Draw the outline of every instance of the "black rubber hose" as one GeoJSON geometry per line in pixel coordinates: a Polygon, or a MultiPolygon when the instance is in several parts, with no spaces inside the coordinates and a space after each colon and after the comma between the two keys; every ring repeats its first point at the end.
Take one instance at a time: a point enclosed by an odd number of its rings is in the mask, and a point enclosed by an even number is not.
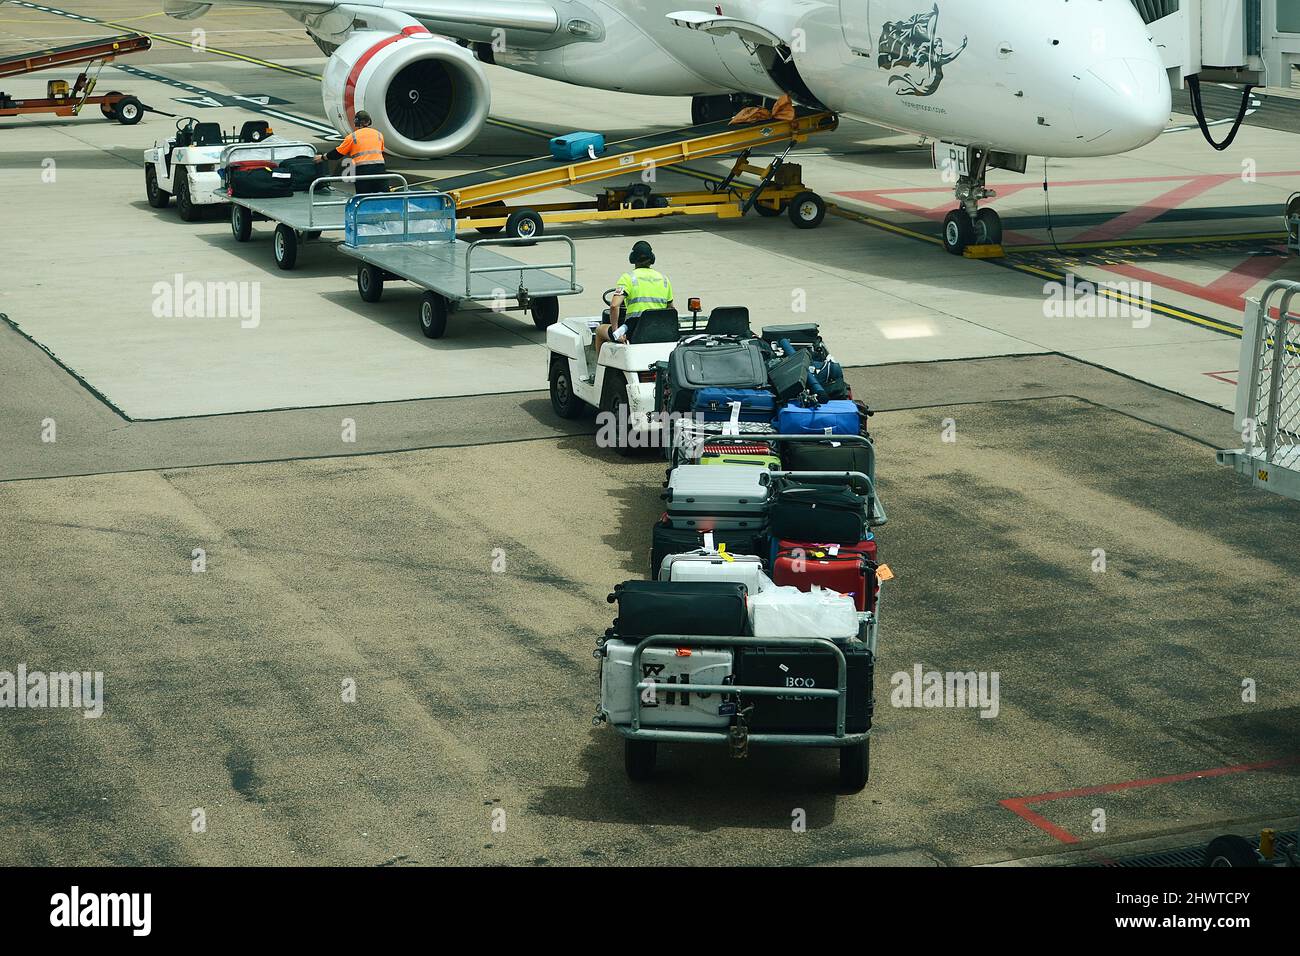
{"type": "Polygon", "coordinates": [[[1205,139],[1214,148],[1219,151],[1225,151],[1230,147],[1243,126],[1251,101],[1251,93],[1255,86],[1246,85],[1237,117],[1229,134],[1222,142],[1216,142],[1211,134],[1205,113],[1201,92],[1200,76],[1191,76],[1186,79],[1189,90],[1193,111],[1205,139]]]}

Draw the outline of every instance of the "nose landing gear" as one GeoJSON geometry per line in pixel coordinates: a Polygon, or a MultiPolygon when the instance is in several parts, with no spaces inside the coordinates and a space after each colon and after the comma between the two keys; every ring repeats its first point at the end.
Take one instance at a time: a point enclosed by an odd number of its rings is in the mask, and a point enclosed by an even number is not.
{"type": "Polygon", "coordinates": [[[951,254],[961,256],[969,246],[995,246],[1001,244],[1003,237],[1002,221],[997,212],[989,208],[978,208],[981,201],[996,198],[997,193],[986,185],[990,153],[984,149],[969,147],[962,163],[957,156],[951,156],[940,165],[943,172],[959,174],[954,191],[960,206],[948,214],[944,221],[943,238],[945,249],[951,254]]]}

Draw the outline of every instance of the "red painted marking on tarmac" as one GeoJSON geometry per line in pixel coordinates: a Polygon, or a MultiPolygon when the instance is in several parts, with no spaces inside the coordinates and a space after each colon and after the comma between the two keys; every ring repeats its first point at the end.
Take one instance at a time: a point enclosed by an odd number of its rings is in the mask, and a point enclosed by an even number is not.
{"type": "Polygon", "coordinates": [[[1159,217],[1170,210],[1180,207],[1224,182],[1222,175],[1208,175],[1190,180],[1148,202],[1112,219],[1104,224],[1074,237],[1070,242],[1082,242],[1105,241],[1119,238],[1159,217]]]}
{"type": "Polygon", "coordinates": [[[1015,813],[1061,842],[1071,844],[1080,842],[1079,838],[1050,822],[1044,817],[1028,808],[1032,804],[1111,793],[1160,785],[1280,768],[1300,763],[1300,755],[1257,763],[1228,766],[1159,777],[1148,778],[1000,800],[1001,805],[1015,813]]]}
{"type": "Polygon", "coordinates": [[[1144,282],[1240,313],[1245,309],[1245,295],[1258,284],[1288,264],[1286,258],[1253,256],[1208,285],[1202,285],[1130,264],[1100,264],[1099,268],[1137,281],[1144,282]]]}
{"type": "Polygon", "coordinates": [[[1234,386],[1238,384],[1237,379],[1227,377],[1230,375],[1235,375],[1239,374],[1237,370],[1226,370],[1218,372],[1205,372],[1201,374],[1228,384],[1234,386]]]}
{"type": "MultiPolygon", "coordinates": [[[[1054,182],[1050,186],[1065,188],[1112,185],[1146,184],[1172,182],[1186,182],[1202,176],[1184,175],[1064,181],[1054,182]]],[[[952,193],[951,187],[905,187],[876,190],[842,191],[834,194],[844,197],[869,201],[872,197],[885,194],[894,195],[941,192],[952,193]]],[[[1300,170],[1256,173],[1257,178],[1291,177],[1300,176],[1300,170]]],[[[1041,187],[1041,181],[1024,185],[994,184],[994,188],[1000,190],[1016,190],[1041,187]]],[[[1240,178],[1240,173],[1214,174],[1222,182],[1240,178]]]]}

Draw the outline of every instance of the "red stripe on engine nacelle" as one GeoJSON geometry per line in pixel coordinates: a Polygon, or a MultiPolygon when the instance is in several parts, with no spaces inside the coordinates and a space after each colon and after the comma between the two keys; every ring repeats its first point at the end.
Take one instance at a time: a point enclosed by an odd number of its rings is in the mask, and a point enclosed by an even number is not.
{"type": "Polygon", "coordinates": [[[355,127],[356,103],[355,105],[356,88],[363,70],[374,57],[383,49],[405,38],[416,36],[431,36],[430,30],[418,25],[404,28],[400,34],[385,38],[373,46],[360,57],[350,73],[345,86],[344,106],[346,119],[351,126],[355,127]]]}

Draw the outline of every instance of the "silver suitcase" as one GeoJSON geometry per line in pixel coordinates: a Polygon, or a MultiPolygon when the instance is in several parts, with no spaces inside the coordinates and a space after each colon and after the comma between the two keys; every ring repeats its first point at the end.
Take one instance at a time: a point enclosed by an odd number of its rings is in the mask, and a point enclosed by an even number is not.
{"type": "Polygon", "coordinates": [[[694,552],[670,555],[665,558],[660,569],[660,580],[679,582],[719,582],[744,584],[752,595],[762,590],[763,566],[761,557],[750,555],[729,555],[730,560],[715,551],[699,550],[694,552]]]}
{"type": "Polygon", "coordinates": [[[768,487],[759,480],[766,473],[756,469],[699,465],[680,465],[671,471],[667,490],[663,495],[667,505],[667,518],[672,527],[699,530],[759,529],[765,525],[768,487]]]}

